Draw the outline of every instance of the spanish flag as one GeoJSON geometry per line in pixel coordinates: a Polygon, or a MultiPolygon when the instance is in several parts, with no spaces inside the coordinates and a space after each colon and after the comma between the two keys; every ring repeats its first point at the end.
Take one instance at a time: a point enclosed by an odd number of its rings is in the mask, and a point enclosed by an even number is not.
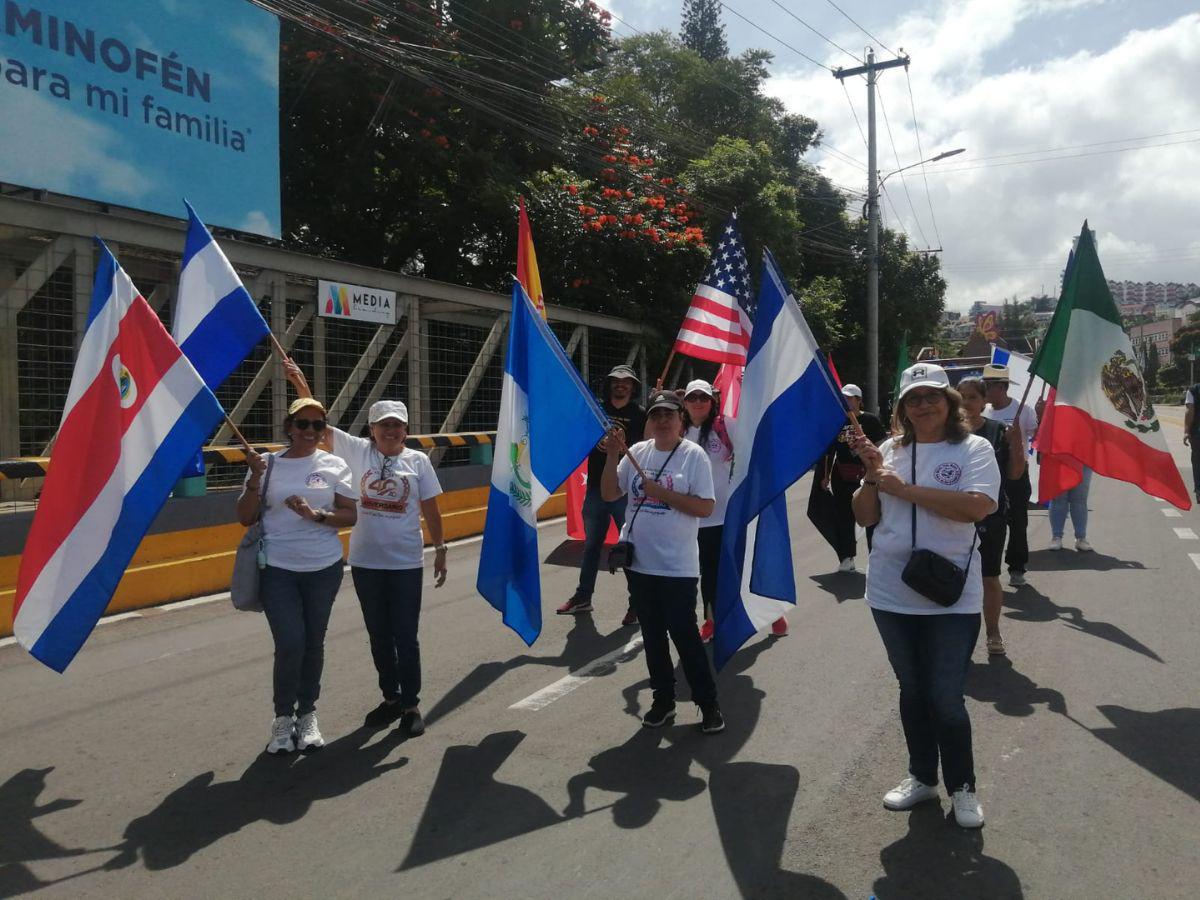
{"type": "Polygon", "coordinates": [[[519,227],[517,257],[517,278],[543,319],[547,318],[544,299],[530,225],[526,212],[523,197],[519,197],[519,227]]]}

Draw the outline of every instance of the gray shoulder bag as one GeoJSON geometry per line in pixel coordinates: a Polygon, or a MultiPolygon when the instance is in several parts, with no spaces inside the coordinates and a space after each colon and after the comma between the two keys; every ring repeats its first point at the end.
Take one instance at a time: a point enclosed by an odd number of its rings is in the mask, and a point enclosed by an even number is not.
{"type": "Polygon", "coordinates": [[[260,502],[257,519],[247,529],[236,550],[230,589],[232,603],[235,608],[242,611],[263,612],[260,596],[260,582],[261,570],[266,566],[265,543],[265,530],[263,524],[263,517],[267,502],[267,492],[275,454],[268,454],[266,468],[259,494],[260,502]]]}

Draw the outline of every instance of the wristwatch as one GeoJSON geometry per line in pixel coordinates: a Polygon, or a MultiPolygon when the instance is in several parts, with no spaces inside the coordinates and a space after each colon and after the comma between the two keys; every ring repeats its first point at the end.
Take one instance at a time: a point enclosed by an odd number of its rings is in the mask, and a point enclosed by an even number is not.
{"type": "Polygon", "coordinates": [[[448,548],[446,544],[442,543],[434,546],[435,552],[446,552],[448,548]]]}
{"type": "Polygon", "coordinates": [[[319,509],[315,511],[315,521],[318,523],[324,523],[328,517],[328,513],[323,509],[319,509]]]}

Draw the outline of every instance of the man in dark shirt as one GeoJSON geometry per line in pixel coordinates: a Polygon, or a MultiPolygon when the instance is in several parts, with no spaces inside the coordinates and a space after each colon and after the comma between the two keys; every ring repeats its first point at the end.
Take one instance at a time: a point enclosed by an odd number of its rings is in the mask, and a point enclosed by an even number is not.
{"type": "MultiPolygon", "coordinates": [[[[817,477],[822,488],[830,489],[834,499],[835,550],[839,559],[839,572],[851,573],[856,571],[855,560],[857,550],[855,524],[851,501],[866,471],[864,466],[850,445],[853,429],[849,420],[827,450],[825,456],[818,464],[817,477]]],[[[869,440],[877,446],[886,438],[886,432],[878,417],[871,413],[862,411],[862,390],[855,384],[846,384],[841,391],[850,409],[854,412],[863,431],[869,440]]],[[[868,549],[870,546],[870,531],[868,531],[868,549]]]]}
{"type": "MultiPolygon", "coordinates": [[[[605,437],[588,456],[587,485],[582,511],[585,539],[579,584],[573,596],[555,611],[561,615],[573,615],[592,612],[592,601],[601,550],[611,521],[615,523],[618,530],[623,526],[626,508],[626,496],[611,502],[603,500],[599,491],[607,454],[605,437]]],[[[626,443],[630,446],[644,439],[646,412],[634,399],[640,382],[631,367],[619,364],[606,376],[602,398],[602,408],[613,424],[624,430],[626,443]]],[[[628,607],[622,625],[636,624],[637,616],[628,607]]]]}

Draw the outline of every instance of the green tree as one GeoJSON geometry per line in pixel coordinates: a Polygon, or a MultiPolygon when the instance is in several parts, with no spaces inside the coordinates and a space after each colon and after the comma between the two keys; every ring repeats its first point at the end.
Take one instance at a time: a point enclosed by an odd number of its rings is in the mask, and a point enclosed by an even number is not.
{"type": "Polygon", "coordinates": [[[1145,357],[1143,369],[1143,377],[1147,390],[1152,392],[1157,389],[1157,382],[1160,369],[1160,363],[1158,349],[1153,345],[1148,345],[1145,349],[1145,357]]]}
{"type": "Polygon", "coordinates": [[[701,58],[710,62],[725,58],[728,54],[728,47],[720,14],[720,3],[716,0],[685,0],[683,5],[682,24],[680,39],[683,45],[697,53],[701,58]]]}

